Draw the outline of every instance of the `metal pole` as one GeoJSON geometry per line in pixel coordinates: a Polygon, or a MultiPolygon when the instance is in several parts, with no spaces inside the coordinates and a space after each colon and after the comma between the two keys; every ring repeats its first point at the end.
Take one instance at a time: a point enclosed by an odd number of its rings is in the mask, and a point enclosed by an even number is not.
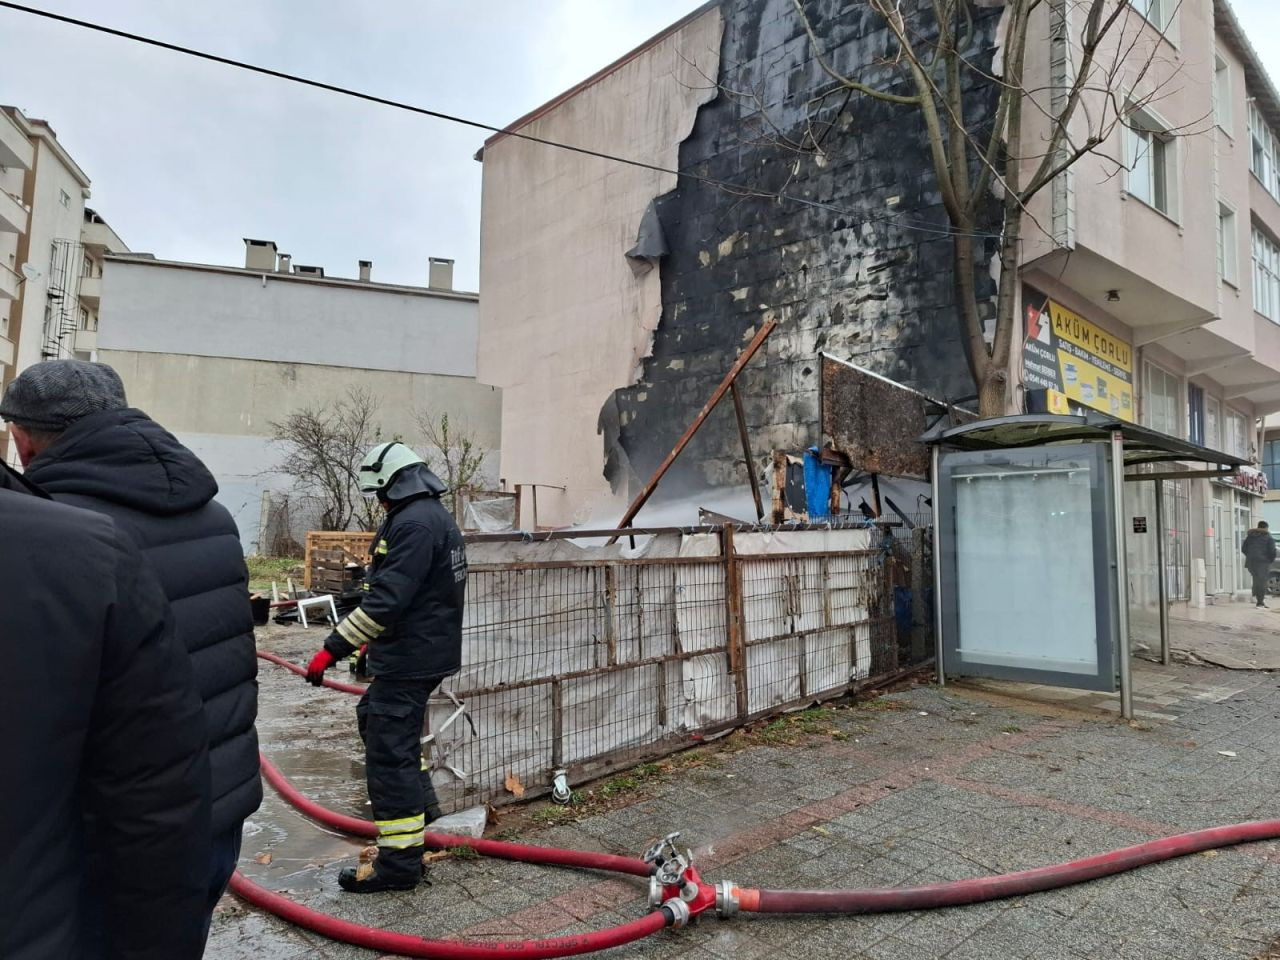
{"type": "MultiPolygon", "coordinates": [[[[666,473],[728,391],[731,385],[777,326],[777,320],[767,320],[749,344],[741,353],[729,371],[681,437],[627,509],[617,526],[619,532],[630,526],[635,517],[651,496],[666,473]]],[[[618,537],[614,537],[608,544],[615,543],[618,537]]]]}
{"type": "Polygon", "coordinates": [[[934,586],[933,591],[936,672],[939,686],[945,686],[946,680],[943,652],[942,609],[943,596],[942,591],[940,538],[940,446],[934,445],[931,454],[933,571],[934,586]]]}
{"type": "Polygon", "coordinates": [[[1118,611],[1116,639],[1119,668],[1121,705],[1121,718],[1128,720],[1133,720],[1131,663],[1128,602],[1126,540],[1124,498],[1124,445],[1123,434],[1118,430],[1111,433],[1111,455],[1114,525],[1114,566],[1116,578],[1116,592],[1118,611]]]}
{"type": "Polygon", "coordinates": [[[764,513],[758,479],[756,475],[751,446],[744,410],[737,383],[734,381],[730,383],[730,391],[734,406],[740,439],[743,449],[745,462],[758,520],[763,521],[764,513]]]}
{"type": "Polygon", "coordinates": [[[1171,664],[1166,560],[1165,553],[1165,529],[1164,480],[1155,480],[1155,524],[1158,532],[1157,541],[1158,591],[1161,662],[1165,665],[1171,664]]]}

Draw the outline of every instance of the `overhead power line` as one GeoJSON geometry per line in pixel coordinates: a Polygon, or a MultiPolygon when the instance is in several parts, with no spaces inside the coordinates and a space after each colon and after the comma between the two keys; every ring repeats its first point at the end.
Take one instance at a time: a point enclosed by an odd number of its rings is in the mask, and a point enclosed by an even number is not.
{"type": "Polygon", "coordinates": [[[467,127],[696,182],[737,196],[793,202],[843,216],[860,223],[892,221],[907,229],[944,236],[966,235],[981,239],[996,238],[996,234],[982,233],[965,234],[946,225],[912,223],[897,215],[866,216],[823,202],[785,192],[773,192],[601,151],[565,143],[372,94],[177,44],[7,0],[0,0],[0,7],[72,26],[273,78],[467,127]]]}

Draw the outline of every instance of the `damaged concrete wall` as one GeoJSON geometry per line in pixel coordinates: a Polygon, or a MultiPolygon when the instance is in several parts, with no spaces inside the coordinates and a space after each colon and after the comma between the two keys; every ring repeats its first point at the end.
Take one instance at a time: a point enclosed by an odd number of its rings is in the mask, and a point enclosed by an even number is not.
{"type": "MultiPolygon", "coordinates": [[[[601,445],[596,435],[598,413],[614,390],[635,382],[662,310],[659,271],[623,256],[635,243],[644,212],[653,199],[675,187],[675,176],[499,135],[485,146],[482,209],[479,380],[503,388],[502,473],[509,482],[550,484],[567,489],[538,491],[539,523],[564,525],[621,511],[602,473],[601,445]]],[[[710,6],[515,127],[522,133],[674,169],[678,162],[678,146],[692,128],[699,105],[714,96],[721,34],[720,10],[710,6]]]]}
{"type": "MultiPolygon", "coordinates": [[[[952,246],[918,111],[847,92],[821,71],[791,0],[725,0],[718,96],[700,109],[692,133],[679,148],[680,169],[741,185],[758,195],[743,196],[687,179],[657,203],[670,254],[661,263],[662,317],[640,380],[612,395],[601,411],[608,477],[618,492],[631,495],[673,445],[765,317],[775,317],[780,325],[742,379],[756,471],[763,479],[769,451],[818,443],[818,351],[825,351],[936,396],[955,399],[974,393],[960,341],[952,278],[952,246]],[[783,192],[809,203],[777,198],[783,192]]],[[[912,94],[904,75],[884,65],[894,46],[882,19],[864,3],[825,0],[805,4],[834,68],[879,88],[912,94]]],[[[730,403],[715,412],[662,485],[664,497],[741,484],[747,479],[730,403]]],[[[980,70],[990,67],[998,9],[979,10],[968,55],[980,70]]],[[[994,108],[996,91],[985,83],[967,93],[967,117],[980,133],[994,108]]],[[[990,264],[996,240],[978,243],[978,280],[988,317],[995,315],[990,264]]],[[[995,233],[995,200],[984,215],[984,232],[995,233]]],[[[915,22],[927,28],[932,12],[915,22]]]]}

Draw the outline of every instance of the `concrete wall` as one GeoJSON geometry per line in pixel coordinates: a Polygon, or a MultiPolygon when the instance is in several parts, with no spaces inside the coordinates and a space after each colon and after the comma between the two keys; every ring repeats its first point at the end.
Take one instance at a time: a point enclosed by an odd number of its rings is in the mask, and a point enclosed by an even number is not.
{"type": "Polygon", "coordinates": [[[138,259],[108,258],[103,279],[103,303],[100,315],[99,350],[134,351],[213,357],[231,357],[383,370],[408,370],[458,376],[476,375],[476,306],[474,294],[429,294],[410,288],[311,279],[271,273],[262,274],[233,268],[207,268],[138,259]]]}
{"type": "Polygon", "coordinates": [[[275,471],[285,451],[271,440],[273,425],[299,409],[323,407],[357,387],[374,395],[381,436],[400,436],[430,459],[414,417],[446,413],[492,455],[485,480],[496,481],[496,451],[500,440],[501,392],[475,380],[476,306],[474,295],[425,295],[418,290],[265,275],[229,268],[208,268],[108,257],[104,274],[98,359],[119,370],[131,402],[169,429],[204,460],[220,483],[219,501],[235,514],[247,553],[260,548],[263,495],[293,493],[293,480],[275,471]]]}
{"type": "MultiPolygon", "coordinates": [[[[614,499],[605,477],[596,420],[613,390],[635,381],[661,314],[660,278],[656,268],[637,273],[623,253],[634,245],[641,218],[651,200],[675,186],[676,177],[509,138],[497,138],[484,147],[479,379],[503,389],[502,473],[512,482],[564,485],[568,490],[539,492],[539,522],[567,525],[596,511],[609,512],[614,499]]],[[[698,106],[716,93],[705,77],[717,75],[722,17],[715,8],[703,12],[635,57],[520,127],[522,133],[562,141],[672,169],[679,164],[678,145],[692,129],[698,106]]]]}

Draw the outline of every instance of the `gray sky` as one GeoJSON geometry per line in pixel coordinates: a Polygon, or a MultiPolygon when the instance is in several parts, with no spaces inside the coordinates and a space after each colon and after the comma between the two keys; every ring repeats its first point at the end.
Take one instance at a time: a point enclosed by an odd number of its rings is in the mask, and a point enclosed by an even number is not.
{"type": "MultiPolygon", "coordinates": [[[[478,274],[481,166],[471,158],[484,140],[483,132],[375,106],[0,9],[0,100],[51,122],[64,144],[93,180],[93,205],[132,248],[172,259],[239,264],[244,236],[274,240],[299,263],[322,265],[333,275],[354,276],[358,259],[373,259],[376,280],[424,284],[429,255],[456,258],[456,285],[475,290],[478,274]]],[[[111,0],[27,0],[35,6],[501,126],[558,94],[700,5],[701,0],[394,0],[111,0]]],[[[1280,4],[1273,0],[1233,0],[1233,5],[1274,79],[1280,82],[1280,4]]]]}

